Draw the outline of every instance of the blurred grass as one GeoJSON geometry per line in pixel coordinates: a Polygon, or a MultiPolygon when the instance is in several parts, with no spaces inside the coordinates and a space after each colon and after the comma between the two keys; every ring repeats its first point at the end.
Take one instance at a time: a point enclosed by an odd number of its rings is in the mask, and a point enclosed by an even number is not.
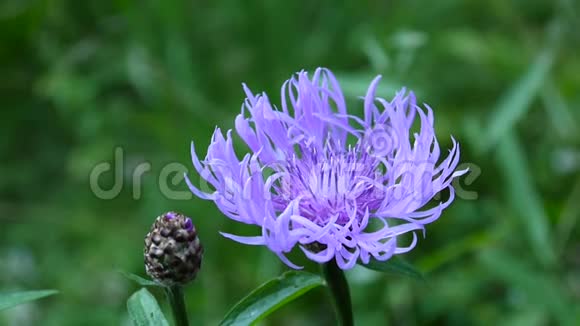
{"type": "MultiPolygon", "coordinates": [[[[449,133],[462,143],[462,162],[475,163],[482,173],[470,184],[461,179],[462,189],[478,192],[475,200],[458,199],[406,258],[426,272],[427,284],[358,269],[350,271],[357,324],[542,325],[580,323],[580,243],[578,194],[580,175],[580,68],[577,1],[475,1],[443,0],[427,4],[422,1],[309,2],[227,1],[212,2],[107,0],[98,2],[6,0],[0,3],[0,90],[2,97],[0,185],[0,291],[55,287],[61,292],[58,296],[0,313],[0,325],[106,325],[129,324],[124,302],[138,287],[118,273],[119,269],[142,275],[142,240],[155,216],[167,210],[180,210],[194,218],[206,250],[202,273],[187,293],[192,324],[215,325],[234,303],[258,285],[286,269],[267,249],[240,245],[218,236],[218,230],[250,234],[256,230],[225,219],[211,203],[195,199],[176,201],[163,197],[157,182],[163,166],[174,161],[189,166],[189,142],[194,139],[201,155],[216,125],[230,129],[244,97],[240,84],[245,81],[254,91],[267,91],[274,103],[279,103],[279,86],[292,72],[324,65],[336,71],[353,112],[362,112],[359,97],[376,74],[384,75],[379,94],[388,98],[404,85],[415,90],[420,103],[427,102],[435,109],[437,129],[443,147],[450,146],[449,133]],[[111,162],[117,146],[124,148],[124,189],[114,200],[100,200],[91,193],[88,182],[91,169],[100,162],[111,162]],[[134,201],[130,183],[134,168],[145,161],[153,168],[144,175],[141,198],[134,201]]],[[[331,309],[322,291],[316,290],[266,319],[264,325],[330,324],[331,309]]],[[[115,182],[111,172],[101,178],[104,189],[115,182]]],[[[315,267],[296,255],[311,271],[315,267]]],[[[186,189],[181,182],[174,189],[186,189]]]]}

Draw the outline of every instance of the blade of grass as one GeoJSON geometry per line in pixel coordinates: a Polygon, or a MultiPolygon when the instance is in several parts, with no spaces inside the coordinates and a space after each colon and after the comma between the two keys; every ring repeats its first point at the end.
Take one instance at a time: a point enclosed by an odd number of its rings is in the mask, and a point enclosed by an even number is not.
{"type": "Polygon", "coordinates": [[[555,257],[550,236],[548,224],[548,219],[542,202],[533,184],[527,161],[520,144],[513,132],[507,132],[498,145],[496,158],[499,169],[503,173],[504,186],[508,200],[517,216],[520,220],[520,225],[524,229],[533,252],[541,263],[545,265],[549,265],[555,263],[555,257]]]}
{"type": "Polygon", "coordinates": [[[491,116],[485,136],[481,138],[484,142],[481,147],[485,151],[492,149],[527,112],[531,103],[537,94],[540,88],[543,84],[549,73],[553,64],[556,55],[556,51],[555,47],[546,47],[536,58],[525,73],[511,88],[500,100],[491,116]]]}
{"type": "Polygon", "coordinates": [[[578,127],[573,115],[572,115],[569,107],[564,100],[562,95],[551,80],[548,80],[545,84],[541,92],[541,98],[545,109],[552,123],[553,129],[561,138],[566,139],[578,134],[578,127]]]}
{"type": "Polygon", "coordinates": [[[573,325],[573,312],[574,305],[572,305],[566,292],[558,281],[553,277],[522,261],[521,257],[512,256],[496,250],[491,249],[481,253],[479,259],[480,263],[491,276],[500,279],[505,285],[510,290],[516,289],[522,292],[530,303],[534,304],[537,310],[549,312],[555,320],[559,321],[558,325],[573,325]]]}
{"type": "Polygon", "coordinates": [[[22,304],[42,298],[56,294],[59,291],[51,290],[40,290],[38,291],[28,291],[20,292],[4,293],[0,293],[0,311],[22,304]]]}
{"type": "Polygon", "coordinates": [[[562,210],[557,227],[557,248],[560,255],[565,251],[567,243],[573,230],[576,226],[580,217],[580,201],[577,199],[580,198],[580,177],[578,177],[574,186],[562,210]]]}
{"type": "Polygon", "coordinates": [[[502,238],[509,230],[507,225],[498,225],[497,227],[490,229],[470,234],[459,240],[451,242],[447,245],[433,253],[420,259],[417,263],[418,268],[427,274],[443,265],[452,261],[465,254],[489,247],[491,243],[494,243],[498,239],[502,238]]]}

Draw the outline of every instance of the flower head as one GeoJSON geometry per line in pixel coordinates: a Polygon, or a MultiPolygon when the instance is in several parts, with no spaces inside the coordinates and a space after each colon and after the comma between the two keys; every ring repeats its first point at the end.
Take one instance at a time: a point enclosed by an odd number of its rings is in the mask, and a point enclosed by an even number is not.
{"type": "Polygon", "coordinates": [[[145,239],[144,257],[145,261],[146,271],[153,279],[162,284],[167,285],[173,285],[178,284],[183,285],[194,279],[200,269],[203,252],[203,248],[198,238],[196,229],[190,218],[175,212],[168,212],[156,218],[150,232],[147,235],[145,239]]]}
{"type": "Polygon", "coordinates": [[[311,77],[303,70],[284,83],[281,90],[282,99],[280,108],[273,107],[265,93],[256,95],[243,85],[247,97],[235,122],[236,132],[247,145],[250,151],[240,159],[233,150],[231,129],[225,135],[216,127],[204,161],[199,160],[192,143],[192,160],[196,171],[213,188],[205,192],[186,179],[192,192],[200,198],[214,201],[220,211],[233,220],[261,227],[261,234],[252,237],[221,233],[226,237],[241,243],[266,246],[288,265],[298,268],[284,256],[297,245],[313,262],[324,263],[334,259],[341,269],[350,269],[360,260],[364,265],[372,258],[383,261],[395,255],[410,251],[417,243],[415,232],[437,219],[454,198],[453,179],[466,171],[454,171],[459,161],[459,147],[455,140],[448,156],[439,163],[440,151],[433,125],[434,118],[431,107],[417,107],[415,96],[403,89],[390,102],[374,95],[381,76],[372,81],[364,98],[364,116],[360,118],[348,112],[342,91],[330,70],[318,68],[311,77]],[[435,195],[448,188],[450,198],[435,205],[427,205],[435,195]],[[403,245],[396,240],[405,233],[412,233],[411,244],[403,245]],[[418,131],[410,135],[415,122],[420,124],[418,131]]]}

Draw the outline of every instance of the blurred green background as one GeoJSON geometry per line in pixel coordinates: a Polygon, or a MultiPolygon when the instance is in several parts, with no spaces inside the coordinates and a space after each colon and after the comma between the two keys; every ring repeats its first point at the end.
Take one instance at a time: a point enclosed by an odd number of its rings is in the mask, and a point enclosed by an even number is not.
{"type": "MultiPolygon", "coordinates": [[[[358,325],[543,325],[580,324],[580,125],[580,4],[575,0],[407,1],[162,1],[156,0],[128,1],[3,0],[0,4],[0,87],[2,106],[0,149],[0,290],[59,289],[57,296],[0,313],[0,325],[129,325],[125,301],[138,286],[121,276],[119,269],[143,275],[142,241],[155,217],[165,211],[178,210],[194,218],[206,250],[201,274],[186,293],[193,325],[215,325],[234,303],[259,284],[287,269],[265,248],[240,245],[218,235],[219,230],[249,234],[258,230],[237,224],[220,215],[212,203],[189,197],[179,200],[166,199],[159,187],[159,175],[166,164],[179,162],[190,169],[189,144],[194,140],[202,157],[215,125],[230,129],[244,97],[240,83],[246,82],[255,91],[267,91],[274,103],[279,103],[281,83],[297,70],[326,66],[337,74],[353,112],[361,112],[360,97],[376,73],[384,76],[379,95],[389,98],[403,85],[415,90],[420,101],[429,103],[435,110],[437,131],[443,148],[450,148],[450,133],[462,143],[462,162],[470,164],[473,173],[459,181],[463,193],[437,222],[429,226],[427,235],[406,258],[428,275],[425,283],[356,268],[348,273],[358,325]],[[123,149],[122,191],[111,200],[98,199],[89,186],[89,173],[102,162],[113,163],[115,148],[123,149]],[[146,162],[152,165],[137,188],[130,185],[135,167],[146,162]]],[[[262,325],[333,325],[333,314],[324,291],[319,288],[267,318],[262,325]]],[[[111,189],[115,177],[110,171],[99,178],[101,188],[111,189]]],[[[171,190],[186,190],[186,185],[177,176],[171,190]]],[[[293,259],[316,271],[300,254],[293,259]]],[[[163,303],[162,293],[154,292],[163,303]]]]}

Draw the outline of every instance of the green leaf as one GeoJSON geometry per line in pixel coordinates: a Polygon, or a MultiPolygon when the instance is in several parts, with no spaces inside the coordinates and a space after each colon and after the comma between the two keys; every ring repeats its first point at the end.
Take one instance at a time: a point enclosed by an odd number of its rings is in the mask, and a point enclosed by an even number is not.
{"type": "Polygon", "coordinates": [[[529,108],[532,101],[538,93],[550,71],[556,56],[556,48],[552,46],[545,48],[529,66],[528,70],[499,101],[488,125],[487,131],[485,136],[480,138],[486,141],[483,145],[483,150],[490,150],[503,138],[506,133],[510,131],[513,127],[526,113],[529,108]]]}
{"type": "Polygon", "coordinates": [[[574,115],[572,114],[573,110],[566,102],[560,89],[557,88],[553,81],[549,80],[548,79],[541,91],[541,98],[545,109],[548,116],[551,121],[552,126],[550,130],[558,134],[561,139],[568,139],[579,134],[578,122],[575,119],[574,115]]]}
{"type": "Polygon", "coordinates": [[[505,190],[507,195],[507,200],[512,207],[530,244],[532,254],[536,256],[541,263],[545,265],[550,265],[556,263],[556,258],[550,234],[549,221],[545,208],[540,195],[534,184],[533,176],[529,166],[529,159],[525,156],[523,148],[515,134],[511,131],[506,133],[502,140],[497,147],[497,163],[503,176],[505,190]]]}
{"type": "Polygon", "coordinates": [[[59,291],[53,290],[41,290],[37,291],[30,291],[7,293],[0,293],[0,311],[22,304],[42,298],[56,294],[59,291]]]}
{"type": "Polygon", "coordinates": [[[416,265],[423,271],[428,273],[445,264],[448,263],[469,252],[475,252],[488,247],[491,242],[495,241],[509,232],[506,227],[502,225],[499,225],[490,230],[485,230],[467,235],[464,237],[445,245],[431,254],[423,257],[416,262],[416,265]]]}
{"type": "Polygon", "coordinates": [[[580,219],[580,201],[577,199],[580,198],[580,174],[576,179],[575,184],[568,193],[568,197],[561,211],[558,224],[557,225],[557,234],[556,238],[558,246],[557,246],[559,254],[564,254],[567,247],[567,244],[571,237],[570,237],[578,224],[580,219]]]}
{"type": "Polygon", "coordinates": [[[153,286],[160,287],[163,286],[159,284],[154,281],[147,279],[144,278],[135,274],[126,272],[124,271],[119,271],[120,273],[128,279],[133,281],[142,286],[153,286]]]}
{"type": "Polygon", "coordinates": [[[127,303],[128,311],[134,326],[170,326],[163,314],[154,296],[146,289],[144,288],[134,293],[129,299],[127,303]]]}
{"type": "Polygon", "coordinates": [[[237,303],[227,314],[219,325],[247,325],[254,324],[284,305],[309,291],[314,288],[325,284],[323,278],[313,273],[291,271],[283,274],[279,277],[271,280],[265,283],[253,291],[247,296],[237,303]]]}
{"type": "Polygon", "coordinates": [[[574,325],[574,307],[567,292],[565,290],[561,280],[541,270],[522,261],[521,257],[510,255],[498,250],[488,249],[480,254],[479,260],[484,269],[492,276],[503,281],[506,287],[511,290],[515,289],[521,291],[525,300],[535,305],[536,310],[550,313],[552,317],[559,321],[558,325],[574,325]]]}
{"type": "Polygon", "coordinates": [[[425,280],[423,274],[411,264],[407,262],[396,256],[392,256],[389,260],[385,261],[379,261],[372,258],[367,265],[359,261],[358,264],[368,269],[380,272],[397,275],[402,275],[421,280],[425,280]]]}

